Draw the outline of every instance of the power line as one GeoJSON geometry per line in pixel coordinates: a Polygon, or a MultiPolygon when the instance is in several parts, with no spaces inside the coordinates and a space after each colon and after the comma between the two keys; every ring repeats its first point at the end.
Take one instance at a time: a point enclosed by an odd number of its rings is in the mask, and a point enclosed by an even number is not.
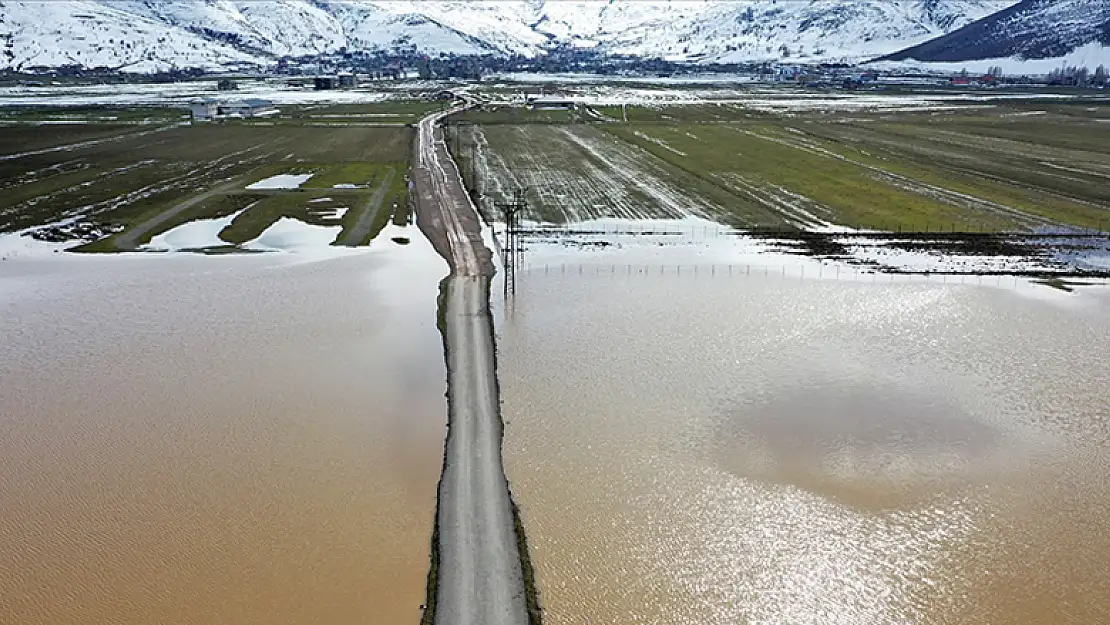
{"type": "Polygon", "coordinates": [[[503,252],[504,267],[506,276],[505,281],[505,289],[507,294],[510,290],[515,292],[515,270],[522,250],[519,244],[519,221],[521,213],[528,207],[525,200],[526,189],[518,189],[514,194],[511,202],[500,202],[495,205],[500,209],[505,225],[505,242],[503,252]]]}

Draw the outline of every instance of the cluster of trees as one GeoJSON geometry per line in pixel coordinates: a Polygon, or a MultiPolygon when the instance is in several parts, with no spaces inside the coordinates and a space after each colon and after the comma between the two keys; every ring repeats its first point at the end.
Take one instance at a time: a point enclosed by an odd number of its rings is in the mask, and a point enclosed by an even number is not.
{"type": "Polygon", "coordinates": [[[1086,87],[1104,87],[1110,84],[1110,73],[1105,66],[1101,65],[1092,73],[1085,67],[1063,67],[1055,69],[1048,74],[1047,81],[1049,85],[1056,85],[1086,87]]]}
{"type": "Polygon", "coordinates": [[[0,70],[0,80],[21,80],[46,77],[64,79],[76,79],[104,83],[169,83],[196,79],[208,75],[209,71],[201,68],[183,68],[148,74],[138,74],[123,72],[117,67],[100,66],[92,67],[76,64],[58,66],[33,66],[15,70],[0,70]]]}

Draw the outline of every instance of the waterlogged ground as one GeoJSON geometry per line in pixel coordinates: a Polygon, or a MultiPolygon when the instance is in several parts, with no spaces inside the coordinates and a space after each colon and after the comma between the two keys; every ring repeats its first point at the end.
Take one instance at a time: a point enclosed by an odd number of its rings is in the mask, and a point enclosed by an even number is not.
{"type": "Polygon", "coordinates": [[[896,232],[1018,232],[1110,229],[1110,197],[1104,183],[1110,169],[1105,140],[1110,136],[1107,101],[1101,97],[1065,98],[1042,94],[947,93],[917,94],[827,94],[796,90],[749,90],[747,99],[716,99],[708,92],[686,90],[692,98],[643,102],[630,95],[623,105],[607,106],[569,86],[565,95],[581,103],[576,111],[532,111],[521,103],[492,102],[462,116],[451,140],[470,188],[488,199],[486,207],[491,213],[518,190],[525,190],[532,220],[561,223],[593,218],[702,216],[743,228],[823,230],[849,228],[896,232]]]}
{"type": "Polygon", "coordinates": [[[236,624],[415,623],[421,618],[446,416],[442,343],[436,325],[436,297],[447,266],[415,228],[390,227],[368,248],[354,255],[304,238],[301,223],[290,236],[267,239],[271,253],[213,257],[191,254],[71,255],[8,258],[0,267],[0,381],[0,606],[0,623],[95,623],[236,624]]]}
{"type": "Polygon", "coordinates": [[[806,260],[696,245],[635,249],[627,241],[621,250],[535,245],[499,321],[499,369],[504,411],[507,473],[527,527],[546,623],[695,624],[775,623],[1086,624],[1110,621],[1110,540],[1109,380],[1103,357],[1110,347],[1110,296],[1102,286],[1068,293],[1009,278],[907,278],[865,273],[806,260]]]}

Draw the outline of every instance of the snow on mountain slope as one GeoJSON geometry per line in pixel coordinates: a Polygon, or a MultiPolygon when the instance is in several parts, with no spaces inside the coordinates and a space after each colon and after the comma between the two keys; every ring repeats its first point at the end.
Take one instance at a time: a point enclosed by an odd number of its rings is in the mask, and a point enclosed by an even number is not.
{"type": "Polygon", "coordinates": [[[23,67],[73,65],[114,67],[136,72],[149,72],[174,67],[223,67],[253,60],[251,56],[224,44],[212,41],[183,29],[167,28],[164,23],[128,12],[119,7],[92,0],[58,0],[47,2],[31,2],[4,0],[0,5],[0,40],[5,42],[0,57],[0,67],[23,67]]]}
{"type": "Polygon", "coordinates": [[[280,56],[390,47],[407,43],[429,53],[542,54],[550,45],[565,44],[631,55],[707,61],[734,61],[770,59],[851,60],[876,56],[927,40],[1013,4],[1014,0],[21,0],[0,0],[0,36],[10,41],[0,67],[68,64],[124,66],[136,71],[189,66],[213,66],[252,60],[264,64],[280,56]]]}
{"type": "Polygon", "coordinates": [[[956,62],[981,59],[1007,58],[1020,59],[1046,59],[1066,57],[1082,47],[1086,54],[1098,56],[1096,48],[1110,46],[1110,0],[1024,0],[1014,6],[939,38],[888,56],[885,60],[902,60],[911,59],[930,62],[956,62]]]}
{"type": "Polygon", "coordinates": [[[712,3],[700,12],[644,32],[628,31],[605,45],[613,51],[641,55],[656,55],[674,59],[703,59],[729,62],[753,60],[856,61],[901,48],[910,43],[925,41],[1012,4],[1014,0],[853,0],[811,0],[806,2],[743,1],[712,3]]]}
{"type": "Polygon", "coordinates": [[[205,29],[207,37],[218,38],[217,33],[227,33],[234,41],[266,53],[280,55],[300,55],[331,51],[346,45],[344,27],[331,12],[313,3],[300,0],[269,0],[262,2],[236,2],[231,0],[114,0],[111,6],[163,22],[169,26],[190,29],[205,29]]]}

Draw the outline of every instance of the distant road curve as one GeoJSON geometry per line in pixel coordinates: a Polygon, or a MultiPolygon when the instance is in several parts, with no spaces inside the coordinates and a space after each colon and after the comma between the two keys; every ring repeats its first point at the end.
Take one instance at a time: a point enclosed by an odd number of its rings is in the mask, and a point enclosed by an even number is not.
{"type": "Polygon", "coordinates": [[[449,423],[444,469],[440,485],[437,519],[438,572],[434,621],[435,625],[527,625],[529,621],[522,569],[506,477],[503,470],[501,448],[502,433],[488,295],[493,268],[490,251],[482,244],[480,219],[461,182],[438,125],[442,119],[466,106],[430,115],[420,121],[413,178],[419,222],[453,270],[446,283],[445,326],[448,377],[449,423]]]}

